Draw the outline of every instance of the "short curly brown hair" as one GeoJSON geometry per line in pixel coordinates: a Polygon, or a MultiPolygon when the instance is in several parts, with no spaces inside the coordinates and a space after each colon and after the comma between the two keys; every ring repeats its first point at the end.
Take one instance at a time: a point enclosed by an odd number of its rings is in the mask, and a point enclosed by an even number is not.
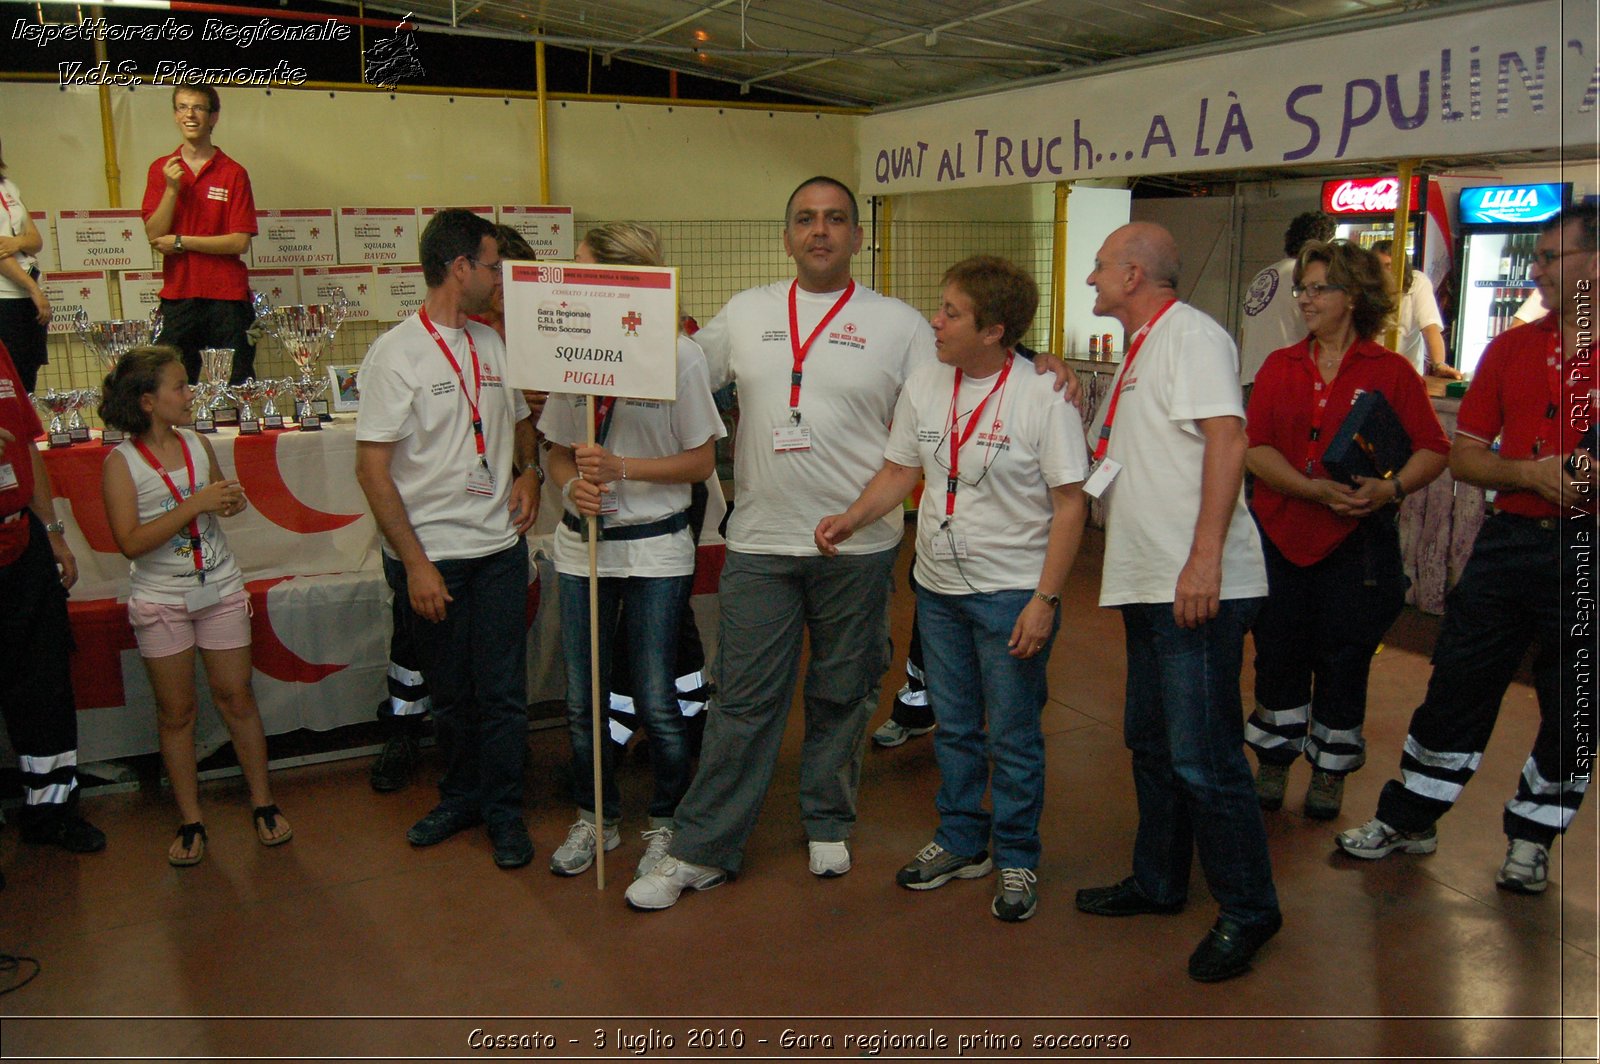
{"type": "Polygon", "coordinates": [[[1340,286],[1352,300],[1352,324],[1358,336],[1371,341],[1383,326],[1385,319],[1396,309],[1396,301],[1390,290],[1381,261],[1375,253],[1346,240],[1336,240],[1331,242],[1313,241],[1302,248],[1294,272],[1294,284],[1299,287],[1308,264],[1321,261],[1326,267],[1326,283],[1340,286]]]}
{"type": "Polygon", "coordinates": [[[98,409],[99,416],[106,425],[133,435],[142,435],[151,428],[151,416],[142,407],[142,397],[159,389],[163,368],[170,363],[183,364],[180,351],[170,345],[152,345],[135,346],[120,358],[111,372],[104,378],[102,396],[98,409]]]}
{"type": "Polygon", "coordinates": [[[975,323],[980,330],[995,324],[1003,325],[1002,346],[1010,349],[1020,340],[1032,323],[1039,303],[1039,289],[1033,277],[1012,261],[996,256],[980,255],[970,257],[951,266],[942,277],[942,285],[954,285],[973,301],[975,323]]]}

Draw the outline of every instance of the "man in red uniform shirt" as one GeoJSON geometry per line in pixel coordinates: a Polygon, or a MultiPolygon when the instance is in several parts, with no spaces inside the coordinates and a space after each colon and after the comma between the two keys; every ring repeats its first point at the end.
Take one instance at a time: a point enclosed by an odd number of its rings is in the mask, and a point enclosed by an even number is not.
{"type": "Polygon", "coordinates": [[[1450,463],[1454,478],[1496,491],[1494,515],[1486,521],[1448,605],[1433,656],[1434,669],[1424,701],[1414,713],[1401,759],[1401,778],[1385,784],[1375,820],[1337,836],[1338,847],[1354,857],[1379,858],[1392,852],[1429,853],[1437,848],[1435,823],[1453,804],[1479,764],[1505,692],[1530,642],[1537,646],[1533,669],[1541,726],[1503,819],[1509,850],[1495,881],[1504,890],[1535,895],[1547,889],[1550,846],[1572,821],[1588,785],[1594,745],[1594,555],[1596,540],[1594,453],[1579,444],[1593,422],[1596,384],[1593,315],[1600,274],[1596,209],[1573,206],[1546,224],[1536,246],[1533,275],[1550,313],[1538,322],[1512,329],[1490,343],[1460,408],[1450,463]]]}
{"type": "Polygon", "coordinates": [[[42,428],[6,349],[0,343],[0,711],[17,754],[26,798],[18,820],[24,842],[54,845],[82,854],[104,849],[106,836],[76,814],[77,729],[69,662],[71,642],[65,592],[77,578],[77,565],[54,515],[53,495],[44,463],[33,440],[42,428]]]}
{"type": "Polygon", "coordinates": [[[163,286],[160,293],[163,320],[158,342],[180,347],[191,383],[198,379],[203,347],[231,348],[234,352],[230,381],[237,382],[252,376],[255,351],[247,333],[254,320],[244,256],[257,229],[255,205],[247,171],[213,144],[211,137],[219,117],[220,99],[212,85],[178,87],[173,94],[174,119],[183,141],[177,150],[156,159],[150,166],[142,206],[146,234],[155,250],[163,256],[163,286]]]}

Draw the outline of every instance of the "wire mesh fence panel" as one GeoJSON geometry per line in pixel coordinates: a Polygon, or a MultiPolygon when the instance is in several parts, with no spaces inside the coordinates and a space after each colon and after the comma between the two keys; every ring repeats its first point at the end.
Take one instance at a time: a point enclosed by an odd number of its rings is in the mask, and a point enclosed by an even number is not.
{"type": "Polygon", "coordinates": [[[949,266],[974,254],[997,255],[1011,260],[1032,274],[1041,291],[1036,319],[1023,340],[1029,346],[1042,351],[1048,342],[1051,298],[1051,224],[1030,222],[916,222],[894,221],[886,233],[880,228],[874,250],[878,258],[877,273],[881,279],[885,262],[890,276],[879,284],[884,291],[907,302],[930,318],[939,308],[942,275],[949,266]]]}

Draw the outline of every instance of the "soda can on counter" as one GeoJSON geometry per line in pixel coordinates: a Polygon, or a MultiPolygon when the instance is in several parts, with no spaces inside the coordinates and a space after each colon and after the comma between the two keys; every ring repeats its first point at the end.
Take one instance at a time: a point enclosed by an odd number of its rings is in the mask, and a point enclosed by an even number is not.
{"type": "Polygon", "coordinates": [[[1100,356],[1100,338],[1092,333],[1088,342],[1088,352],[1090,360],[1097,360],[1100,356]]]}
{"type": "Polygon", "coordinates": [[[1109,360],[1115,353],[1115,347],[1112,333],[1108,332],[1103,335],[1101,343],[1101,351],[1104,357],[1109,360]]]}

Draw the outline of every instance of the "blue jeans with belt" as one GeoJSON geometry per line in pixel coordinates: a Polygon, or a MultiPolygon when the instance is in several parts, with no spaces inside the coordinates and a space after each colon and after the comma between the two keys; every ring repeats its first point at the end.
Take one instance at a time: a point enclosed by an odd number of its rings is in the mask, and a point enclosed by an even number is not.
{"type": "Polygon", "coordinates": [[[1208,886],[1225,916],[1246,925],[1268,923],[1279,911],[1262,817],[1244,750],[1240,677],[1244,636],[1260,610],[1261,598],[1222,600],[1218,616],[1194,630],[1177,626],[1171,602],[1122,605],[1127,647],[1125,742],[1131,752],[1139,815],[1132,869],[1140,891],[1155,902],[1174,903],[1185,901],[1193,853],[1197,850],[1208,886]]]}
{"type": "MultiPolygon", "coordinates": [[[[511,547],[484,557],[435,562],[451,598],[443,621],[435,623],[411,613],[411,633],[432,693],[437,742],[446,764],[439,784],[442,808],[478,814],[489,825],[523,818],[523,772],[527,755],[526,614],[529,569],[526,542],[520,537],[511,547]]],[[[384,574],[395,595],[410,606],[405,566],[385,554],[384,574]]]]}

